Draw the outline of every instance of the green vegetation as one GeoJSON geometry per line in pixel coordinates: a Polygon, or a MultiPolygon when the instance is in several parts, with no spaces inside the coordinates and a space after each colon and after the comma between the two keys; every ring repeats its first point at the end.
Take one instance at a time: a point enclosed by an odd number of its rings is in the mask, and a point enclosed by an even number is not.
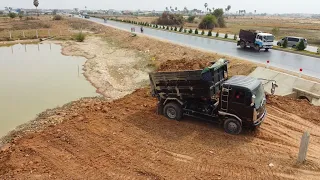
{"type": "Polygon", "coordinates": [[[202,20],[198,26],[201,29],[212,29],[218,25],[216,17],[213,15],[209,14],[205,16],[202,20]]]}
{"type": "Polygon", "coordinates": [[[208,36],[212,36],[212,31],[210,30],[209,29],[208,36]]]}
{"type": "Polygon", "coordinates": [[[224,37],[226,40],[228,38],[228,34],[226,33],[224,37]]]}
{"type": "Polygon", "coordinates": [[[189,16],[187,20],[189,23],[193,23],[195,18],[195,16],[189,16]]]}
{"type": "Polygon", "coordinates": [[[184,29],[184,33],[187,33],[187,29],[184,29]]]}
{"type": "Polygon", "coordinates": [[[280,32],[280,29],[278,27],[274,27],[272,30],[272,34],[275,36],[278,36],[280,32]]]}
{"type": "Polygon", "coordinates": [[[189,34],[193,33],[193,30],[191,29],[190,28],[188,33],[191,33],[189,34]]]}
{"type": "Polygon", "coordinates": [[[158,18],[155,22],[156,24],[163,25],[183,25],[184,23],[184,19],[182,15],[176,14],[169,14],[168,12],[164,12],[161,17],[158,18]]]}
{"type": "Polygon", "coordinates": [[[10,12],[9,14],[8,12],[8,16],[13,19],[14,18],[18,15],[15,13],[10,12]]]}
{"type": "Polygon", "coordinates": [[[305,50],[306,47],[303,40],[300,40],[300,41],[296,47],[297,50],[301,51],[305,50]]]}
{"type": "Polygon", "coordinates": [[[85,39],[85,34],[84,34],[81,32],[75,35],[75,40],[78,42],[83,42],[85,39]]]}
{"type": "Polygon", "coordinates": [[[177,31],[177,27],[176,28],[175,26],[174,31],[177,31]]]}
{"type": "Polygon", "coordinates": [[[237,40],[237,35],[235,34],[234,36],[234,40],[237,40]]]}
{"type": "Polygon", "coordinates": [[[212,14],[215,16],[218,21],[218,25],[221,29],[222,28],[226,27],[224,17],[224,13],[223,9],[219,8],[217,10],[216,8],[212,14]]]}
{"type": "Polygon", "coordinates": [[[169,30],[169,26],[168,27],[167,25],[166,30],[169,30]]]}
{"type": "Polygon", "coordinates": [[[179,32],[182,32],[183,31],[183,27],[181,26],[179,30],[179,32]]]}
{"type": "Polygon", "coordinates": [[[283,48],[287,48],[288,46],[288,41],[286,37],[282,45],[283,48]]]}
{"type": "Polygon", "coordinates": [[[219,32],[217,32],[216,35],[216,37],[219,37],[219,32]]]}
{"type": "Polygon", "coordinates": [[[23,16],[24,16],[24,12],[22,10],[21,12],[20,10],[19,15],[20,20],[22,20],[23,16]]]}
{"type": "Polygon", "coordinates": [[[204,35],[205,34],[204,30],[202,30],[201,35],[204,35]]]}
{"type": "Polygon", "coordinates": [[[198,29],[196,29],[195,32],[195,34],[198,34],[198,29]]]}

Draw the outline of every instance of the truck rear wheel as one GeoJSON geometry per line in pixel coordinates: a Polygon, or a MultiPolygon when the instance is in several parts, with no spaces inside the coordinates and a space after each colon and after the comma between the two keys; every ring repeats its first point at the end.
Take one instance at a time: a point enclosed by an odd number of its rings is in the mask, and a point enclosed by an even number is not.
{"type": "Polygon", "coordinates": [[[233,118],[229,118],[225,120],[224,124],[224,128],[225,132],[229,133],[230,134],[236,135],[241,133],[242,129],[241,122],[240,124],[239,120],[233,118]]]}
{"type": "Polygon", "coordinates": [[[183,112],[182,114],[182,109],[181,105],[175,102],[171,102],[167,104],[166,104],[164,108],[164,114],[168,119],[177,120],[181,120],[182,118],[183,112]]]}
{"type": "Polygon", "coordinates": [[[242,49],[246,48],[245,42],[243,41],[240,42],[240,46],[242,49]]]}

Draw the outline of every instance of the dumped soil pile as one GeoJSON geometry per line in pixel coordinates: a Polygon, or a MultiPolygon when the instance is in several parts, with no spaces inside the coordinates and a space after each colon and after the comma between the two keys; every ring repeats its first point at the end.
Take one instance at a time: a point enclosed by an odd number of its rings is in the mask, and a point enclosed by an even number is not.
{"type": "MultiPolygon", "coordinates": [[[[30,134],[20,139],[13,140],[11,146],[5,146],[0,154],[0,179],[46,179],[50,178],[65,179],[168,179],[317,179],[320,174],[319,159],[320,137],[319,126],[300,117],[280,109],[272,105],[268,107],[269,115],[262,127],[256,132],[247,132],[239,136],[232,136],[227,134],[217,125],[191,119],[185,118],[180,122],[169,120],[161,116],[156,115],[156,100],[150,96],[149,89],[141,89],[121,99],[111,102],[101,99],[87,99],[72,103],[69,107],[70,111],[65,114],[53,114],[65,120],[60,124],[51,126],[41,132],[30,134]],[[295,164],[301,133],[310,126],[314,126],[311,132],[312,139],[307,163],[301,166],[295,164]]],[[[275,97],[272,102],[278,102],[275,97]]]]}
{"type": "Polygon", "coordinates": [[[309,101],[302,99],[294,99],[278,96],[274,96],[270,98],[268,104],[269,104],[276,107],[291,113],[294,114],[299,115],[297,116],[303,117],[308,120],[319,125],[320,125],[320,115],[319,117],[320,111],[320,107],[318,106],[313,106],[309,101]]]}

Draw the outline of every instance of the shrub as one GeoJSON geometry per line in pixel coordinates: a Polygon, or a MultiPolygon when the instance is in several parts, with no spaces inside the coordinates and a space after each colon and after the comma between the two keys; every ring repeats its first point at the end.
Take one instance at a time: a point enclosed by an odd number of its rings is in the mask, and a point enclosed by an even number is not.
{"type": "Polygon", "coordinates": [[[32,17],[26,17],[25,20],[36,20],[36,18],[32,17]]]}
{"type": "Polygon", "coordinates": [[[21,19],[22,21],[23,15],[24,17],[24,12],[22,10],[19,14],[20,21],[21,19]]]}
{"type": "Polygon", "coordinates": [[[62,20],[62,16],[60,15],[55,15],[53,18],[53,20],[62,20]]]}
{"type": "Polygon", "coordinates": [[[85,39],[85,33],[84,35],[81,31],[80,33],[76,34],[75,38],[77,42],[83,42],[85,39]]]}
{"type": "Polygon", "coordinates": [[[198,29],[196,29],[195,32],[195,34],[198,34],[198,29]]]}
{"type": "Polygon", "coordinates": [[[180,25],[184,24],[184,19],[182,15],[178,14],[171,14],[167,12],[164,12],[156,21],[157,24],[164,25],[180,25]]]}
{"type": "Polygon", "coordinates": [[[177,31],[177,27],[176,28],[175,26],[174,31],[177,31]]]}
{"type": "Polygon", "coordinates": [[[287,48],[288,46],[288,41],[286,37],[282,45],[283,48],[287,48]]]}
{"type": "Polygon", "coordinates": [[[228,38],[228,34],[226,33],[224,37],[226,40],[228,38]]]}
{"type": "Polygon", "coordinates": [[[296,47],[297,50],[301,51],[305,50],[306,47],[303,40],[300,40],[300,41],[296,47]]]}
{"type": "Polygon", "coordinates": [[[198,28],[203,29],[212,29],[216,26],[218,25],[217,22],[217,21],[216,17],[210,14],[207,15],[203,18],[198,26],[198,28]]]}
{"type": "Polygon", "coordinates": [[[190,28],[188,33],[191,33],[189,34],[193,33],[193,30],[191,29],[190,28]]]}
{"type": "Polygon", "coordinates": [[[169,30],[169,26],[168,27],[167,25],[166,30],[169,30]]]}
{"type": "Polygon", "coordinates": [[[187,33],[187,29],[184,29],[184,33],[187,33]]]}
{"type": "Polygon", "coordinates": [[[223,14],[224,15],[223,9],[219,8],[217,10],[216,8],[212,14],[214,14],[212,15],[216,17],[218,26],[222,28],[226,27],[224,18],[223,14]]]}
{"type": "Polygon", "coordinates": [[[234,36],[234,40],[237,40],[237,35],[235,34],[234,36]]]}
{"type": "Polygon", "coordinates": [[[183,27],[181,26],[179,30],[179,32],[182,32],[183,31],[183,27]]]}
{"type": "Polygon", "coordinates": [[[15,13],[10,12],[8,15],[9,17],[13,19],[14,18],[18,15],[15,13]]]}
{"type": "Polygon", "coordinates": [[[190,24],[191,23],[194,21],[195,17],[196,16],[189,16],[187,20],[190,24]]]}
{"type": "Polygon", "coordinates": [[[209,29],[208,36],[212,36],[212,31],[210,30],[209,29]]]}
{"type": "Polygon", "coordinates": [[[156,25],[156,28],[158,28],[158,25],[156,25]]]}
{"type": "Polygon", "coordinates": [[[272,34],[275,36],[277,36],[279,34],[280,30],[278,27],[274,27],[272,30],[272,34]]]}
{"type": "Polygon", "coordinates": [[[205,34],[204,30],[202,30],[201,35],[204,35],[205,34]]]}
{"type": "Polygon", "coordinates": [[[219,32],[217,32],[216,35],[216,37],[219,37],[219,32]]]}

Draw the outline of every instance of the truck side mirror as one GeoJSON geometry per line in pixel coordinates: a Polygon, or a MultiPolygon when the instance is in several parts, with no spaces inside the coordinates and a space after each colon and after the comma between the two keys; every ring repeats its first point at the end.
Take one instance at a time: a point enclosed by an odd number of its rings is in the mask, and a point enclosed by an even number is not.
{"type": "Polygon", "coordinates": [[[275,89],[279,86],[277,84],[272,82],[271,94],[274,95],[275,91],[275,89]]]}

